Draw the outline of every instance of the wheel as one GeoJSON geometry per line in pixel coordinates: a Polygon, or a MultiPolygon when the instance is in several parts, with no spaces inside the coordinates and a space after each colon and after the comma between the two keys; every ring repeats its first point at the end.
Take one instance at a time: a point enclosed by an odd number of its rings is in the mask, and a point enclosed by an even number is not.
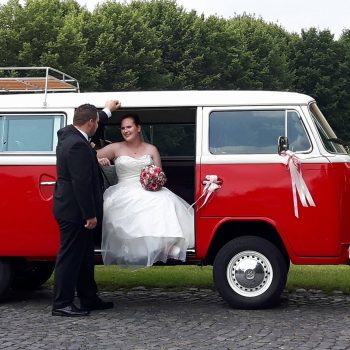
{"type": "Polygon", "coordinates": [[[279,300],[286,283],[287,277],[287,270],[286,261],[278,248],[268,241],[262,238],[251,236],[240,237],[229,242],[219,251],[215,259],[213,267],[213,273],[214,283],[220,295],[234,308],[247,309],[260,309],[274,306],[279,300]]]}
{"type": "Polygon", "coordinates": [[[54,262],[46,262],[39,261],[41,262],[27,262],[16,267],[14,275],[13,283],[12,285],[14,289],[37,289],[50,278],[54,269],[54,262]]]}
{"type": "Polygon", "coordinates": [[[6,297],[11,286],[12,280],[12,268],[9,262],[5,260],[0,259],[0,300],[4,299],[6,297]]]}

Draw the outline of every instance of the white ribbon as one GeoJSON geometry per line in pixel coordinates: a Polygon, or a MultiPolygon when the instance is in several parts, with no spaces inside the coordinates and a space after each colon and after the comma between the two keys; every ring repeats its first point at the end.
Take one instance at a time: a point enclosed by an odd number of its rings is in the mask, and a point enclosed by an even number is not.
{"type": "Polygon", "coordinates": [[[301,203],[303,207],[313,206],[314,207],[316,206],[314,201],[301,174],[301,169],[300,165],[301,163],[300,159],[296,156],[294,152],[288,150],[282,152],[283,160],[282,159],[283,164],[287,166],[289,169],[291,177],[292,191],[293,195],[294,213],[297,218],[299,218],[297,195],[298,192],[301,203]]]}
{"type": "Polygon", "coordinates": [[[203,191],[201,195],[189,208],[193,207],[202,197],[206,195],[204,202],[202,204],[197,210],[201,209],[207,202],[209,198],[213,193],[215,191],[220,188],[221,188],[220,182],[218,179],[217,175],[206,175],[206,180],[203,181],[204,186],[203,191]]]}

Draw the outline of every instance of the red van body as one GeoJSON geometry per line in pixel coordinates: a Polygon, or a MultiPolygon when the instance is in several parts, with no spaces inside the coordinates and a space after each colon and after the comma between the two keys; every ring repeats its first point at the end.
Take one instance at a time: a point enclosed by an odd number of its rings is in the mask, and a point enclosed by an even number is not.
{"type": "Polygon", "coordinates": [[[59,242],[59,231],[51,212],[53,190],[56,178],[55,159],[56,132],[59,128],[71,123],[75,108],[88,102],[102,109],[106,100],[117,97],[122,103],[122,108],[111,117],[104,131],[107,139],[116,134],[120,116],[128,111],[137,111],[143,121],[149,139],[160,149],[163,165],[169,179],[169,188],[190,202],[195,202],[195,246],[188,249],[188,263],[201,263],[213,265],[214,282],[220,294],[232,306],[246,309],[268,307],[277,302],[285,285],[290,262],[294,264],[347,264],[349,260],[350,228],[350,216],[346,212],[350,206],[350,158],[310,96],[286,92],[240,91],[160,91],[150,92],[72,93],[0,95],[0,203],[1,220],[0,243],[0,296],[4,296],[11,287],[34,287],[44,283],[51,274],[59,242]],[[169,137],[166,143],[156,136],[175,129],[180,130],[177,135],[185,135],[179,145],[169,137]]]}

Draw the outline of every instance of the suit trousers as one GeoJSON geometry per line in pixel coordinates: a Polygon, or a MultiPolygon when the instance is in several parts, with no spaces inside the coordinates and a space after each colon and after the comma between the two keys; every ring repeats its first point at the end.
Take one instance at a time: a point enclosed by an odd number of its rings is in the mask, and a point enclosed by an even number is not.
{"type": "Polygon", "coordinates": [[[56,260],[54,279],[55,279],[53,309],[62,308],[73,303],[76,291],[79,298],[85,304],[93,301],[97,296],[97,286],[94,277],[94,230],[89,230],[85,228],[83,224],[78,224],[57,219],[60,230],[60,250],[56,260]]]}

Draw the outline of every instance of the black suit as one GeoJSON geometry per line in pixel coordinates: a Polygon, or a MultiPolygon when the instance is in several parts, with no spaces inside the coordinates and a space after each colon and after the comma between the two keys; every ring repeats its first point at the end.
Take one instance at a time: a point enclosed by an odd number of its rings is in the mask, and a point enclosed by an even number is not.
{"type": "Polygon", "coordinates": [[[81,302],[88,303],[97,297],[97,288],[94,278],[94,245],[93,230],[85,229],[86,220],[96,217],[99,224],[102,222],[103,208],[103,181],[95,151],[90,145],[81,132],[72,125],[68,125],[58,131],[58,143],[56,151],[57,159],[57,180],[54,195],[53,213],[60,227],[60,250],[57,257],[55,269],[54,308],[60,308],[70,305],[73,301],[76,289],[81,302]]]}

